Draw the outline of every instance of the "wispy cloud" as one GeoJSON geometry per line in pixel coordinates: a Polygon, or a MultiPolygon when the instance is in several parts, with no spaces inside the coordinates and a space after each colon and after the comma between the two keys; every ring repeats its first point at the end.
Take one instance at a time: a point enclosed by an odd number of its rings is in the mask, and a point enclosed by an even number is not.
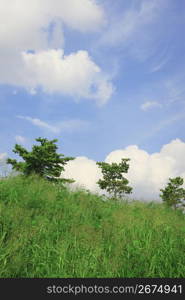
{"type": "Polygon", "coordinates": [[[141,110],[146,111],[150,110],[150,109],[158,107],[159,108],[163,107],[161,106],[163,105],[158,102],[154,101],[148,101],[144,103],[140,106],[141,110]]]}
{"type": "Polygon", "coordinates": [[[154,12],[155,4],[147,1],[142,1],[142,4],[139,9],[135,7],[132,7],[123,13],[120,17],[116,19],[110,24],[108,29],[104,34],[102,37],[101,41],[102,45],[103,43],[108,44],[112,46],[116,46],[117,44],[122,43],[122,44],[128,42],[128,40],[132,39],[134,35],[144,24],[153,22],[154,16],[154,12]]]}
{"type": "Polygon", "coordinates": [[[164,84],[164,85],[166,89],[168,99],[168,103],[173,103],[177,101],[185,101],[185,88],[184,83],[185,73],[183,70],[183,74],[179,76],[179,75],[176,76],[172,78],[165,81],[164,84]]]}
{"type": "Polygon", "coordinates": [[[52,125],[48,123],[37,118],[33,118],[28,116],[17,116],[17,118],[22,119],[28,121],[32,124],[42,129],[44,129],[48,131],[53,133],[58,134],[63,131],[64,132],[72,132],[87,128],[88,128],[89,124],[89,122],[87,121],[76,119],[68,120],[55,123],[55,125],[52,125]]]}
{"type": "Polygon", "coordinates": [[[185,120],[185,111],[176,114],[164,120],[163,120],[157,124],[157,125],[150,129],[150,131],[147,130],[147,133],[144,133],[139,142],[143,142],[142,141],[152,137],[159,132],[163,130],[167,127],[173,124],[182,120],[185,120]]]}
{"type": "Polygon", "coordinates": [[[185,119],[185,112],[181,112],[181,113],[176,114],[167,119],[162,121],[154,128],[153,132],[155,133],[167,127],[167,126],[171,126],[170,125],[183,119],[185,119]]]}
{"type": "Polygon", "coordinates": [[[48,123],[41,120],[37,118],[33,118],[28,116],[16,116],[20,119],[26,120],[33,124],[34,125],[40,128],[45,129],[54,133],[59,133],[59,131],[57,127],[55,126],[53,126],[49,124],[48,123]]]}
{"type": "Polygon", "coordinates": [[[168,54],[167,56],[162,58],[156,65],[152,67],[151,72],[152,73],[156,72],[160,70],[168,63],[170,59],[170,55],[168,54]]]}
{"type": "Polygon", "coordinates": [[[161,17],[165,10],[166,2],[158,0],[154,1],[142,0],[141,1],[132,3],[128,9],[111,19],[106,31],[105,31],[103,35],[98,42],[99,46],[123,47],[128,50],[128,53],[133,55],[137,58],[143,60],[154,54],[157,48],[158,44],[158,38],[162,30],[156,30],[156,25],[158,26],[159,21],[165,20],[161,17]]]}
{"type": "Polygon", "coordinates": [[[179,74],[175,71],[173,75],[169,74],[165,74],[164,78],[158,77],[154,80],[146,82],[139,88],[137,93],[133,92],[132,97],[135,102],[140,102],[140,110],[146,111],[150,109],[159,108],[170,109],[177,111],[177,107],[173,106],[177,104],[183,108],[185,101],[185,88],[184,84],[185,72],[183,69],[179,74]]]}

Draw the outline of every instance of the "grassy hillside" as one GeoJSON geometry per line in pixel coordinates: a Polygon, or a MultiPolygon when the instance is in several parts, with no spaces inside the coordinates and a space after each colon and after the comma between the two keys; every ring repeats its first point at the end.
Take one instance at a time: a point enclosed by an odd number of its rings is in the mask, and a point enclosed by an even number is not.
{"type": "Polygon", "coordinates": [[[136,201],[130,204],[124,203],[105,202],[99,197],[84,191],[70,192],[37,178],[24,179],[18,177],[0,181],[0,277],[185,277],[185,216],[180,212],[176,212],[166,208],[161,204],[146,204],[136,201]]]}

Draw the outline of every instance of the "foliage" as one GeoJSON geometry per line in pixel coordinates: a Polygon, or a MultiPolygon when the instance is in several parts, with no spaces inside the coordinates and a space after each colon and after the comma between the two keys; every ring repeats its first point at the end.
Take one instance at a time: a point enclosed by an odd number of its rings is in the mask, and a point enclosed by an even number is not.
{"type": "MultiPolygon", "coordinates": [[[[28,152],[25,148],[18,144],[17,143],[12,151],[22,157],[23,161],[19,162],[15,159],[7,158],[7,163],[12,165],[13,169],[22,173],[26,176],[30,175],[34,173],[42,177],[52,180],[57,180],[60,176],[62,171],[64,171],[64,166],[69,161],[75,159],[72,157],[66,157],[62,154],[58,154],[56,151],[58,148],[55,143],[59,140],[56,139],[50,140],[40,137],[35,140],[41,144],[32,146],[32,151],[28,152]]],[[[66,182],[75,182],[71,179],[60,179],[61,181],[66,182]]]]}
{"type": "Polygon", "coordinates": [[[183,184],[183,178],[179,177],[175,177],[177,178],[169,178],[169,181],[165,189],[160,189],[160,190],[162,193],[160,196],[165,204],[170,207],[177,209],[178,206],[183,207],[181,206],[185,207],[185,189],[181,187],[183,184]]]}
{"type": "Polygon", "coordinates": [[[97,162],[97,164],[102,170],[103,175],[103,179],[101,179],[97,182],[101,189],[105,190],[111,194],[113,194],[113,198],[120,198],[125,194],[129,194],[132,192],[132,188],[128,186],[129,181],[125,178],[123,177],[123,173],[127,173],[129,168],[129,164],[127,162],[131,159],[122,159],[120,164],[114,163],[110,164],[105,162],[97,162]]]}

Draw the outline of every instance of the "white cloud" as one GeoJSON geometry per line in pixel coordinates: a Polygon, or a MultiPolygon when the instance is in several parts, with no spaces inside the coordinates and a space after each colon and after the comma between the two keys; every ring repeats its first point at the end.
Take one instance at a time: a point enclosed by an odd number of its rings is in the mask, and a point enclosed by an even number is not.
{"type": "Polygon", "coordinates": [[[89,56],[87,51],[78,51],[65,57],[63,49],[64,43],[63,24],[73,29],[84,32],[99,30],[105,22],[105,17],[102,7],[96,1],[90,0],[39,0],[27,1],[29,0],[6,1],[0,0],[0,18],[1,22],[0,31],[0,62],[1,66],[0,75],[0,83],[21,86],[25,87],[31,94],[35,94],[37,87],[41,87],[45,92],[52,93],[56,92],[79,98],[91,98],[96,100],[98,104],[103,104],[109,99],[113,91],[113,88],[107,77],[89,56]]]}
{"type": "Polygon", "coordinates": [[[100,190],[96,183],[101,176],[101,172],[97,167],[96,162],[86,157],[78,157],[74,160],[69,162],[68,163],[65,167],[65,171],[62,175],[62,177],[75,179],[75,183],[72,185],[78,187],[80,186],[86,189],[88,189],[94,192],[100,192],[100,190]]]}
{"type": "MultiPolygon", "coordinates": [[[[74,29],[79,30],[83,32],[92,31],[98,30],[105,22],[105,18],[104,13],[102,7],[96,2],[98,1],[90,0],[47,0],[49,9],[54,16],[62,20],[65,24],[74,29]]],[[[44,2],[43,7],[46,1],[42,1],[44,2]]]]}
{"type": "Polygon", "coordinates": [[[65,56],[63,50],[50,50],[46,51],[42,51],[35,53],[22,53],[25,68],[25,72],[23,72],[21,82],[24,82],[24,85],[33,88],[37,88],[37,86],[41,86],[45,92],[52,93],[56,92],[66,94],[80,98],[89,98],[96,99],[101,104],[105,103],[110,97],[113,91],[113,87],[101,70],[93,61],[86,51],[81,51],[65,56]]]}
{"type": "Polygon", "coordinates": [[[27,140],[25,137],[18,135],[16,135],[15,138],[16,142],[21,144],[25,144],[27,140]]]}
{"type": "MultiPolygon", "coordinates": [[[[178,139],[176,139],[165,145],[161,148],[160,152],[156,153],[150,154],[135,145],[128,146],[124,149],[116,150],[107,155],[105,161],[109,163],[115,162],[119,163],[122,158],[131,158],[129,172],[125,175],[129,180],[130,184],[133,188],[133,194],[130,196],[136,199],[151,200],[159,200],[160,189],[164,187],[168,181],[169,177],[182,176],[185,180],[185,163],[184,159],[185,147],[185,143],[178,139]]],[[[85,157],[78,157],[74,160],[67,164],[65,174],[66,178],[74,178],[78,185],[83,185],[84,187],[93,191],[99,191],[99,187],[96,183],[101,176],[100,170],[96,164],[96,162],[85,157]]]]}
{"type": "Polygon", "coordinates": [[[76,119],[68,120],[59,122],[54,125],[48,124],[48,123],[37,118],[33,118],[28,116],[16,116],[20,119],[22,119],[28,121],[32,124],[42,129],[44,129],[53,133],[58,134],[63,131],[72,132],[84,129],[87,129],[89,125],[89,122],[87,121],[76,119]]]}
{"type": "Polygon", "coordinates": [[[148,101],[146,102],[141,105],[141,109],[144,111],[148,111],[147,110],[157,107],[160,107],[161,109],[162,105],[158,102],[154,101],[148,101]]]}
{"type": "MultiPolygon", "coordinates": [[[[1,21],[0,34],[0,43],[1,47],[11,48],[15,48],[23,50],[26,49],[39,49],[48,46],[48,26],[52,23],[57,24],[53,29],[53,34],[59,31],[59,24],[63,25],[64,24],[76,30],[84,32],[96,30],[105,23],[103,9],[95,1],[89,0],[31,0],[33,1],[25,0],[18,0],[14,1],[10,0],[0,0],[0,17],[1,21]]],[[[61,39],[63,39],[63,35],[61,33],[61,39]]]]}

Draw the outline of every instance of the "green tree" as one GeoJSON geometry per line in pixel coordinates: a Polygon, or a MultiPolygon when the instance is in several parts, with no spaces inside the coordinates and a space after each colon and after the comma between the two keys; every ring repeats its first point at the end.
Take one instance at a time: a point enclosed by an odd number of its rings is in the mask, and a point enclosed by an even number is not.
{"type": "Polygon", "coordinates": [[[105,162],[97,162],[97,165],[102,169],[103,179],[100,179],[97,183],[100,187],[101,189],[105,190],[109,193],[112,194],[114,199],[121,198],[125,194],[130,194],[132,191],[132,187],[127,186],[129,182],[124,176],[123,178],[123,173],[127,173],[129,168],[129,166],[128,161],[131,159],[122,159],[120,164],[114,163],[110,164],[105,162]]]}
{"type": "Polygon", "coordinates": [[[32,146],[32,151],[28,152],[25,148],[18,144],[17,143],[12,151],[22,157],[23,161],[18,162],[16,159],[7,158],[7,163],[12,165],[13,170],[18,171],[22,173],[26,176],[28,176],[34,173],[44,178],[56,181],[57,180],[64,182],[68,182],[70,183],[75,181],[71,179],[64,179],[59,178],[63,170],[64,172],[64,166],[69,161],[75,159],[72,157],[64,157],[64,155],[56,152],[58,148],[55,143],[59,140],[56,139],[50,140],[40,137],[35,140],[41,144],[32,146]]]}
{"type": "Polygon", "coordinates": [[[178,206],[184,206],[185,208],[185,189],[181,187],[183,184],[183,178],[179,177],[175,177],[177,178],[169,178],[169,181],[165,189],[160,189],[161,192],[160,196],[165,204],[170,207],[172,207],[176,210],[178,206]]]}

